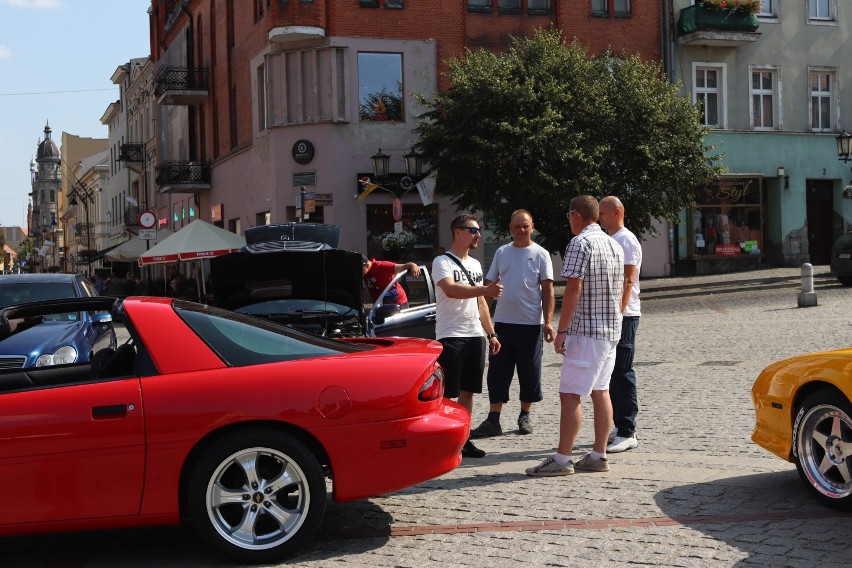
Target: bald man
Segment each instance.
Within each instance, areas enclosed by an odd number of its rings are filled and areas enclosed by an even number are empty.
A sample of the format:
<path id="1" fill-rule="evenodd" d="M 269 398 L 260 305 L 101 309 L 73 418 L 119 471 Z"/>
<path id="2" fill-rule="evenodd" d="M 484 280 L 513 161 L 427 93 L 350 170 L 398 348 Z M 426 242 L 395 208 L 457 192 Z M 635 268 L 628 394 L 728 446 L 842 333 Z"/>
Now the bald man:
<path id="1" fill-rule="evenodd" d="M 638 412 L 638 398 L 635 372 L 633 366 L 635 339 L 641 313 L 639 295 L 639 276 L 642 260 L 642 251 L 640 243 L 634 234 L 624 226 L 624 206 L 617 196 L 607 196 L 599 202 L 599 224 L 624 250 L 624 279 L 621 305 L 622 319 L 621 336 L 616 349 L 616 359 L 610 382 L 609 392 L 613 410 L 614 426 L 609 436 L 608 453 L 618 453 L 638 447 L 636 435 L 636 419 Z"/>

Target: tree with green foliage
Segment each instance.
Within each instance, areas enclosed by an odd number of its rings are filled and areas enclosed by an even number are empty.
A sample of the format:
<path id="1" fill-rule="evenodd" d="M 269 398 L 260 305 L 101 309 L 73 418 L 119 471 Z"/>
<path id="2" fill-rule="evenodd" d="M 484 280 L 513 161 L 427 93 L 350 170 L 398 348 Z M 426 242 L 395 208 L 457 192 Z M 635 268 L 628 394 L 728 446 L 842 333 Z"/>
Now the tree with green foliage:
<path id="1" fill-rule="evenodd" d="M 639 57 L 608 52 L 593 58 L 578 42 L 564 43 L 559 32 L 538 30 L 529 38 L 514 39 L 508 52 L 496 54 L 483 50 L 467 52 L 463 57 L 447 61 L 451 88 L 435 94 L 433 99 L 417 98 L 430 109 L 419 118 L 417 148 L 437 172 L 437 192 L 451 197 L 458 209 L 480 211 L 503 231 L 513 210 L 524 207 L 534 215 L 539 243 L 552 251 L 562 252 L 571 236 L 566 215 L 571 198 L 581 194 L 617 195 L 625 205 L 627 226 L 638 234 L 652 233 L 654 219 L 675 220 L 680 211 L 694 203 L 694 188 L 715 178 L 723 171 L 713 147 L 703 142 L 708 130 L 700 124 L 700 112 L 667 81 L 659 65 L 642 61 Z"/>

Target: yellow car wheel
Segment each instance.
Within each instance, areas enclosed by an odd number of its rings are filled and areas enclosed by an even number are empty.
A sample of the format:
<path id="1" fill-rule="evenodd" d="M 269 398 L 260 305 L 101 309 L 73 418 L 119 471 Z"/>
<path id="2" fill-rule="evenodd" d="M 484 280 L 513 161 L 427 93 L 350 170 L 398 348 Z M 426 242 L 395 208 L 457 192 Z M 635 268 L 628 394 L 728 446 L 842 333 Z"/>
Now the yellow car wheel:
<path id="1" fill-rule="evenodd" d="M 798 408 L 793 431 L 794 446 L 797 469 L 802 480 L 816 496 L 820 500 L 831 507 L 847 510 L 852 509 L 852 404 L 836 389 L 823 389 L 809 395 Z"/>

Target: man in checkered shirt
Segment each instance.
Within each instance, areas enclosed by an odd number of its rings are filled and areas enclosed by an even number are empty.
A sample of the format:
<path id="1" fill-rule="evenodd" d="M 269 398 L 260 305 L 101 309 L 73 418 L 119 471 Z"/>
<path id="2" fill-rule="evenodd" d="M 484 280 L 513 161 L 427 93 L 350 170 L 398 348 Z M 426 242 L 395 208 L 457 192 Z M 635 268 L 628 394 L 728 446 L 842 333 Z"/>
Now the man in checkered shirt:
<path id="1" fill-rule="evenodd" d="M 621 246 L 598 226 L 599 207 L 597 200 L 591 196 L 585 195 L 572 199 L 568 216 L 572 232 L 575 236 L 566 248 L 562 273 L 567 279 L 554 347 L 563 357 L 559 391 L 561 407 L 559 443 L 557 453 L 525 471 L 529 476 L 542 477 L 574 474 L 575 469 L 594 471 L 609 471 L 606 450 L 613 414 L 608 390 L 622 324 L 621 302 L 624 274 L 624 254 Z M 581 397 L 592 395 L 595 439 L 592 451 L 577 462 L 571 460 L 574 444 L 582 422 Z"/>

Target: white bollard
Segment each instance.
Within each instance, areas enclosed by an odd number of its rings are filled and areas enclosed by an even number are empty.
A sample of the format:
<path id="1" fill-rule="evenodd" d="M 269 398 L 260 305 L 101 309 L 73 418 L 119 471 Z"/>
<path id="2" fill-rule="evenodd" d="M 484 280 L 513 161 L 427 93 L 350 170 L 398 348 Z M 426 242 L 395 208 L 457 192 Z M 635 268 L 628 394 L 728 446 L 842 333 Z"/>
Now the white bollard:
<path id="1" fill-rule="evenodd" d="M 809 263 L 804 263 L 801 268 L 802 282 L 802 289 L 798 296 L 798 307 L 811 307 L 817 305 L 817 295 L 814 289 L 813 272 L 813 266 Z"/>

